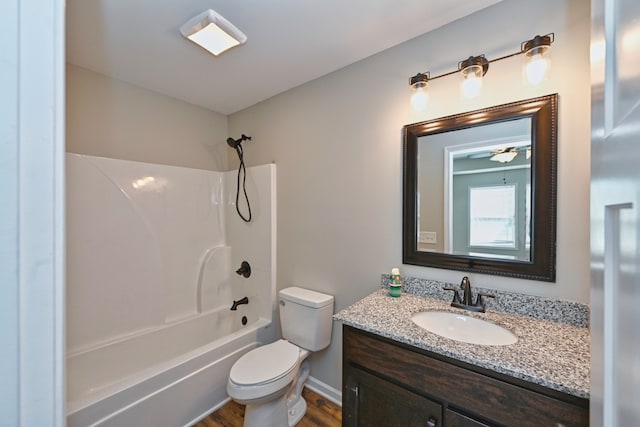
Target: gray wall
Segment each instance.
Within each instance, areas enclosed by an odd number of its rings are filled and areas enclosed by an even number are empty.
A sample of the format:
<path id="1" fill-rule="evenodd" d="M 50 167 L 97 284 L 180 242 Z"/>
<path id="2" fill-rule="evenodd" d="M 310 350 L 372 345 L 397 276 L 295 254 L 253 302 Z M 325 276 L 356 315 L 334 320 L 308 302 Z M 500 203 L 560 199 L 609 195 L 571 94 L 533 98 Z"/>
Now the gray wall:
<path id="1" fill-rule="evenodd" d="M 221 171 L 227 171 L 227 117 L 203 108 L 105 76 L 67 63 L 66 90 L 66 148 L 68 152 L 128 160 Z"/>
<path id="2" fill-rule="evenodd" d="M 403 274 L 454 282 L 460 282 L 461 272 L 401 265 L 402 195 L 402 152 L 401 127 L 406 124 L 522 99 L 558 92 L 560 97 L 558 168 L 558 270 L 555 284 L 476 274 L 470 276 L 473 285 L 587 302 L 589 297 L 589 174 L 590 109 L 589 56 L 590 19 L 589 2 L 583 0 L 541 1 L 509 0 L 282 94 L 229 117 L 230 135 L 248 134 L 254 141 L 245 145 L 245 160 L 250 166 L 276 161 L 278 169 L 278 228 L 277 289 L 293 285 L 301 286 L 335 295 L 337 311 L 377 289 L 381 274 L 399 265 Z M 522 40 L 554 31 L 552 78 L 537 88 L 524 86 L 521 79 L 521 56 L 491 64 L 482 95 L 478 99 L 462 101 L 459 97 L 459 78 L 456 74 L 431 82 L 430 103 L 427 112 L 417 113 L 410 111 L 408 77 L 419 71 L 430 71 L 434 75 L 454 69 L 458 61 L 471 55 L 484 53 L 491 59 L 518 50 Z M 341 324 L 335 324 L 330 348 L 312 356 L 312 376 L 340 390 L 341 381 Z M 237 167 L 237 160 L 230 156 L 230 168 Z"/>

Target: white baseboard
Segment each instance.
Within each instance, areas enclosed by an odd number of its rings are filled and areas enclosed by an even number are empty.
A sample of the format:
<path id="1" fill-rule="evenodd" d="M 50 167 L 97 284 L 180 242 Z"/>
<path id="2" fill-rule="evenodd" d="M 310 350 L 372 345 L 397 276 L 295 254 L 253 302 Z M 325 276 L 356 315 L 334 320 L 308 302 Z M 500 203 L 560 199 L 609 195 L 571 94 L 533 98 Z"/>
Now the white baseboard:
<path id="1" fill-rule="evenodd" d="M 311 375 L 306 382 L 305 386 L 316 393 L 332 402 L 341 407 L 342 405 L 342 396 L 341 391 L 330 386 L 320 381 Z"/>

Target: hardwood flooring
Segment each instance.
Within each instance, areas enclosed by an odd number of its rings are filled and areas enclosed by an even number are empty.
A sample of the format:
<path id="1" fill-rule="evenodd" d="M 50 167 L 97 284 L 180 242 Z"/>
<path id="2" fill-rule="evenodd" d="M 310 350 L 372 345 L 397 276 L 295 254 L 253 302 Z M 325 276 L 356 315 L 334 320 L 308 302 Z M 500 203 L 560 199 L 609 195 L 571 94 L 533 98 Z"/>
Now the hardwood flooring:
<path id="1" fill-rule="evenodd" d="M 302 394 L 307 402 L 307 410 L 302 420 L 298 423 L 296 427 L 337 427 L 341 425 L 341 407 L 305 387 Z M 241 427 L 243 423 L 244 411 L 244 406 L 240 405 L 232 400 L 217 411 L 209 415 L 204 419 L 197 423 L 192 427 Z"/>

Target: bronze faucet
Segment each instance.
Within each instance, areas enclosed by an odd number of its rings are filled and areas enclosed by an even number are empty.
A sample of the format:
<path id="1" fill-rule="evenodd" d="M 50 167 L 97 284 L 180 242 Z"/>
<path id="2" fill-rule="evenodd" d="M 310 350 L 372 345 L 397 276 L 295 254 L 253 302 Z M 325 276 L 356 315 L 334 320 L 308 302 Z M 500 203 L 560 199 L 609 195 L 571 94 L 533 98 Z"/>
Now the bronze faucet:
<path id="1" fill-rule="evenodd" d="M 470 281 L 468 277 L 464 276 L 460 285 L 460 289 L 449 287 L 444 287 L 443 290 L 449 290 L 454 292 L 453 299 L 450 306 L 476 312 L 485 312 L 486 310 L 485 304 L 483 297 L 495 298 L 496 296 L 478 292 L 475 303 L 473 303 L 472 293 Z M 461 299 L 459 291 L 461 288 L 463 294 Z"/>

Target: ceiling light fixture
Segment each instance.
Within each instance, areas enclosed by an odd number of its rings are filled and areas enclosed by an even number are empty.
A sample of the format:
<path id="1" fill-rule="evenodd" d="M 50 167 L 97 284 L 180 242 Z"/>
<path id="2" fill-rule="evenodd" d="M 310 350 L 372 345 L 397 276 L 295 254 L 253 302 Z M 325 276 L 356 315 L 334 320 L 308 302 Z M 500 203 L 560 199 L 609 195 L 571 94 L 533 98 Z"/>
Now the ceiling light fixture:
<path id="1" fill-rule="evenodd" d="M 214 11 L 209 9 L 194 17 L 181 26 L 180 31 L 182 35 L 205 49 L 216 56 L 236 46 L 244 44 L 247 40 L 247 36 L 223 17 Z"/>
<path id="2" fill-rule="evenodd" d="M 429 72 L 419 73 L 410 78 L 411 96 L 411 104 L 415 110 L 425 110 L 428 99 L 427 87 L 429 81 L 451 75 L 459 72 L 462 76 L 461 91 L 465 97 L 472 98 L 479 95 L 482 88 L 483 78 L 487 72 L 490 63 L 509 58 L 521 54 L 525 54 L 525 63 L 523 69 L 523 74 L 528 83 L 535 85 L 543 81 L 547 77 L 550 66 L 549 54 L 551 45 L 555 39 L 554 32 L 543 36 L 536 35 L 533 39 L 521 43 L 520 50 L 516 52 L 491 60 L 486 59 L 484 55 L 472 56 L 459 62 L 456 70 L 431 77 Z"/>
<path id="3" fill-rule="evenodd" d="M 492 155 L 489 160 L 498 162 L 503 163 L 508 163 L 512 161 L 517 156 L 518 152 L 517 148 L 509 147 L 510 148 L 505 148 L 492 153 Z"/>

